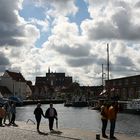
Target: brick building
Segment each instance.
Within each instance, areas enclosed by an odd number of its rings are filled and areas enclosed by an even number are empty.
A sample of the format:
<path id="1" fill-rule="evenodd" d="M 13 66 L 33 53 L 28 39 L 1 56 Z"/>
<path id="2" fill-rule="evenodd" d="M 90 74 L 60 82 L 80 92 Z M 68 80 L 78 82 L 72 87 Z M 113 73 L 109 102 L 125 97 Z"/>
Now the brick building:
<path id="1" fill-rule="evenodd" d="M 110 95 L 108 96 L 112 97 L 116 97 L 115 96 L 119 97 L 120 100 L 124 100 L 135 99 L 140 98 L 140 75 L 134 75 L 136 76 L 132 76 L 120 78 L 108 80 L 105 81 L 105 86 L 108 92 L 109 91 L 110 91 Z"/>
<path id="2" fill-rule="evenodd" d="M 54 72 L 56 73 L 50 72 L 50 69 L 48 69 L 48 74 L 47 72 L 45 77 L 36 77 L 35 85 L 46 85 L 53 86 L 55 88 L 61 87 L 60 88 L 64 87 L 68 87 L 72 82 L 72 77 L 69 77 L 65 76 L 65 73 L 58 73 Z"/>
<path id="3" fill-rule="evenodd" d="M 65 76 L 65 73 L 62 73 L 50 72 L 50 67 L 48 70 L 48 73 L 46 73 L 46 76 L 42 77 L 36 77 L 35 85 L 34 96 L 36 96 L 38 98 L 46 98 L 50 97 L 49 98 L 53 96 L 55 97 L 54 92 L 55 91 L 61 90 L 62 88 L 66 88 L 72 84 L 72 77 L 68 76 Z"/>

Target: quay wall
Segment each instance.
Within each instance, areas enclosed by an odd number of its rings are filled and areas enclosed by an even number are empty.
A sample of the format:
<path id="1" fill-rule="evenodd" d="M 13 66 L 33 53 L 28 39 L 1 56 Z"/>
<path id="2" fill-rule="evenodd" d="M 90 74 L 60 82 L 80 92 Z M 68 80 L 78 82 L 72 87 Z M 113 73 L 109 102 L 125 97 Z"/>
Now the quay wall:
<path id="1" fill-rule="evenodd" d="M 39 103 L 44 104 L 50 104 L 51 103 L 56 104 L 60 104 L 64 103 L 64 100 L 24 100 L 22 104 L 23 105 L 31 105 Z"/>

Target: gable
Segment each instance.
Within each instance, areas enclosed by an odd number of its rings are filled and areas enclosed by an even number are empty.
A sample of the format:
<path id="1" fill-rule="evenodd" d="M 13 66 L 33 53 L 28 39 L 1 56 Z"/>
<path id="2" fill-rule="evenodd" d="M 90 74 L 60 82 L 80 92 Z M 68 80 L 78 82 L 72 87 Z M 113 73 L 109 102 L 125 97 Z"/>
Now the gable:
<path id="1" fill-rule="evenodd" d="M 12 78 L 13 80 L 22 82 L 26 82 L 25 78 L 23 77 L 21 73 L 13 72 L 6 70 L 5 75 L 6 76 L 8 76 Z"/>
<path id="2" fill-rule="evenodd" d="M 10 76 L 6 71 L 3 75 L 3 77 L 10 78 Z"/>

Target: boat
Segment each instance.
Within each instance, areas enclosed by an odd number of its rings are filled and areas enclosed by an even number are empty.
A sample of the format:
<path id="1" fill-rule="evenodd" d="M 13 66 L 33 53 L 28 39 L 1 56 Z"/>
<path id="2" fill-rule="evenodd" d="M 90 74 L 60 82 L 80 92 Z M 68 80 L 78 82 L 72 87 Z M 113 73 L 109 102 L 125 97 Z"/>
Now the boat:
<path id="1" fill-rule="evenodd" d="M 69 107 L 72 106 L 72 102 L 69 100 L 67 100 L 64 104 L 65 107 Z"/>
<path id="2" fill-rule="evenodd" d="M 87 107 L 88 105 L 88 103 L 85 98 L 81 96 L 82 97 L 76 96 L 74 96 L 71 100 L 67 100 L 64 104 L 64 106 L 69 107 L 69 106 L 76 107 Z"/>
<path id="3" fill-rule="evenodd" d="M 126 112 L 131 113 L 140 114 L 140 99 L 131 99 L 133 100 L 125 101 L 119 101 L 119 105 L 122 106 L 122 112 Z"/>
<path id="4" fill-rule="evenodd" d="M 76 101 L 72 103 L 72 106 L 75 107 L 87 107 L 88 106 L 88 102 L 86 101 Z"/>
<path id="5" fill-rule="evenodd" d="M 87 107 L 88 106 L 88 102 L 86 101 L 72 101 L 74 102 L 70 101 L 66 101 L 64 104 L 65 107 Z"/>

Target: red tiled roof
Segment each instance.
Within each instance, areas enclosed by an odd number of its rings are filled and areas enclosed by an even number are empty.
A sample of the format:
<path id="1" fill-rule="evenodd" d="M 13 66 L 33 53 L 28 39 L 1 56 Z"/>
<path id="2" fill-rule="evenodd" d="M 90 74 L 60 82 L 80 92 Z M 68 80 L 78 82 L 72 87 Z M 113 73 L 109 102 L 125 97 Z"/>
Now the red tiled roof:
<path id="1" fill-rule="evenodd" d="M 8 76 L 12 77 L 12 79 L 17 81 L 26 82 L 25 78 L 24 78 L 20 72 L 19 73 L 15 72 L 13 72 L 6 70 L 6 72 L 10 75 Z"/>

